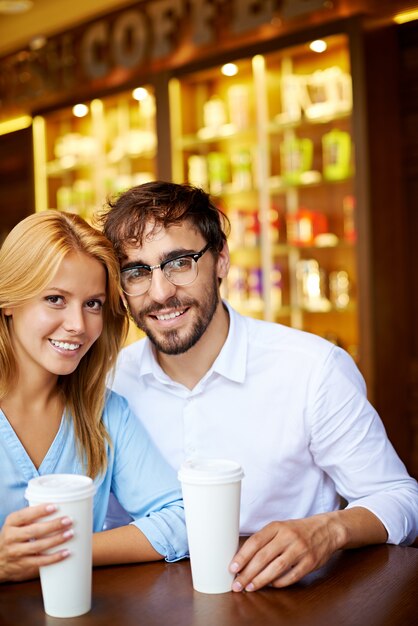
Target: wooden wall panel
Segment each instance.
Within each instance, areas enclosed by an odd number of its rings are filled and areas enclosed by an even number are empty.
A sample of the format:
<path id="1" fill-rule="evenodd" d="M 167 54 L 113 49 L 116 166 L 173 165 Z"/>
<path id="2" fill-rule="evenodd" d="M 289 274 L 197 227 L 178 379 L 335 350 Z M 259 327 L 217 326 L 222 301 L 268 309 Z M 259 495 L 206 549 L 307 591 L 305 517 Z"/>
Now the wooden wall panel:
<path id="1" fill-rule="evenodd" d="M 402 150 L 402 179 L 408 224 L 405 247 L 405 270 L 407 289 L 407 311 L 404 321 L 409 330 L 409 339 L 407 361 L 407 413 L 410 423 L 411 451 L 409 469 L 414 475 L 418 477 L 418 20 L 398 27 L 398 36 L 400 55 L 400 107 Z"/>
<path id="2" fill-rule="evenodd" d="M 365 106 L 367 110 L 367 128 L 370 210 L 369 236 L 367 244 L 371 274 L 368 296 L 372 310 L 370 327 L 373 369 L 373 379 L 372 400 L 383 420 L 389 436 L 398 453 L 411 471 L 413 454 L 412 437 L 412 426 L 407 407 L 407 383 L 409 364 L 408 356 L 411 328 L 409 323 L 408 302 L 409 287 L 405 269 L 407 264 L 406 245 L 409 217 L 405 200 L 402 161 L 402 143 L 400 97 L 400 59 L 397 26 L 393 24 L 367 32 L 365 38 Z"/>
<path id="3" fill-rule="evenodd" d="M 35 210 L 34 201 L 33 160 L 32 135 L 32 129 L 28 128 L 0 136 L 0 243 L 15 224 Z"/>

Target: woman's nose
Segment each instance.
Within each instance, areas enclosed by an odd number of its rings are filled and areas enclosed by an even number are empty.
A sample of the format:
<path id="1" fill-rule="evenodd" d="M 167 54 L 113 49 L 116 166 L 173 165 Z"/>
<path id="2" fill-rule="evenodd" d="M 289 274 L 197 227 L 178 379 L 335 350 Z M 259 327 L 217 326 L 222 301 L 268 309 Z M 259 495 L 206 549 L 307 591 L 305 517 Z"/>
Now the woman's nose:
<path id="1" fill-rule="evenodd" d="M 67 309 L 65 318 L 64 323 L 64 327 L 66 331 L 75 334 L 81 334 L 85 331 L 85 326 L 84 313 L 82 308 L 78 306 L 72 306 Z"/>

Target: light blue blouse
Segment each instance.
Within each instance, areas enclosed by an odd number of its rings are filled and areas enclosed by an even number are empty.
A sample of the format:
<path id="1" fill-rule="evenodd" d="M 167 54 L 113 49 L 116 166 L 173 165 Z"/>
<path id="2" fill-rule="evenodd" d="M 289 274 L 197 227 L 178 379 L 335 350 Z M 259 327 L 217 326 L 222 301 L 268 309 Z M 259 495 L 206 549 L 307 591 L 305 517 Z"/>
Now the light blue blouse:
<path id="1" fill-rule="evenodd" d="M 174 561 L 186 556 L 188 552 L 183 503 L 180 486 L 174 471 L 163 459 L 144 428 L 130 410 L 125 399 L 113 392 L 108 394 L 103 420 L 113 444 L 107 448 L 108 464 L 106 472 L 95 479 L 96 492 L 93 513 L 93 531 L 97 532 L 103 529 L 110 493 L 113 493 L 133 519 L 132 523 L 142 531 L 155 549 L 169 561 Z M 72 420 L 64 416 L 55 439 L 38 469 L 34 465 L 6 417 L 0 409 L 0 528 L 9 514 L 28 505 L 23 495 L 30 479 L 40 475 L 55 473 L 66 473 L 81 474 L 86 473 L 77 454 Z"/>

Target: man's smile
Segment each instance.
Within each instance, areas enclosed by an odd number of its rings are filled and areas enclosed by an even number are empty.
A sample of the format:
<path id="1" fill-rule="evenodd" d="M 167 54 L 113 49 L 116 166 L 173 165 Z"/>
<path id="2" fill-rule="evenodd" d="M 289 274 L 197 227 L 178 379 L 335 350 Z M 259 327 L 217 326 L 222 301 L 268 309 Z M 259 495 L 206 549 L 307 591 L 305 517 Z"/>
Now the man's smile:
<path id="1" fill-rule="evenodd" d="M 186 310 L 187 309 L 184 309 L 180 311 L 175 311 L 170 313 L 160 314 L 154 315 L 155 318 L 161 321 L 171 320 L 180 316 L 183 315 Z"/>

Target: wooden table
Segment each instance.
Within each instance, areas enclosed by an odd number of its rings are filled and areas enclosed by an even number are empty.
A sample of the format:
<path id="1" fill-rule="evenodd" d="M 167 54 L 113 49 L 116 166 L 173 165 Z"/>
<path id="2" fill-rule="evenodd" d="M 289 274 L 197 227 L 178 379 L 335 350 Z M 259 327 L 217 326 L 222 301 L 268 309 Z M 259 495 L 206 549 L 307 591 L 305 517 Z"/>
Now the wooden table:
<path id="1" fill-rule="evenodd" d="M 161 562 L 149 564 L 96 568 L 93 575 L 93 606 L 91 612 L 78 618 L 58 619 L 44 615 L 39 581 L 0 585 L 0 626 L 7 626 L 157 626 L 332 626 L 415 626 L 418 622 L 418 549 L 384 545 L 337 553 L 326 566 L 311 574 L 294 586 L 280 590 L 269 588 L 253 593 L 230 593 L 215 595 L 203 594 L 193 591 L 189 563 L 185 561 L 172 564 Z"/>

